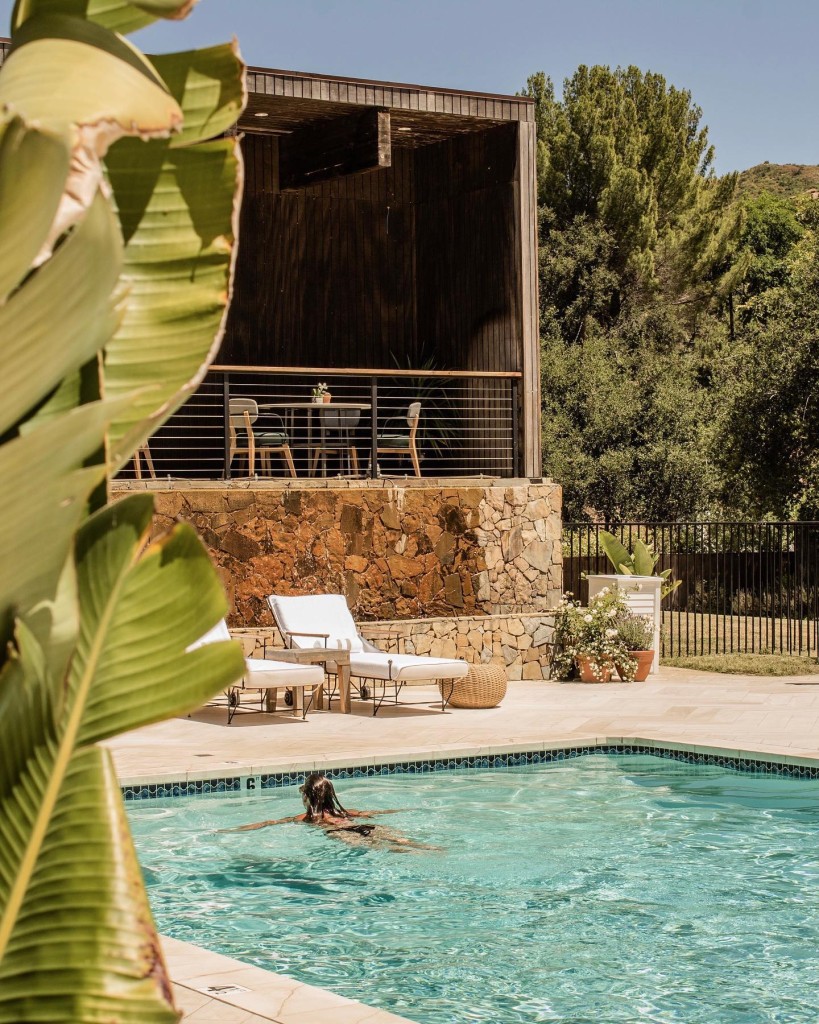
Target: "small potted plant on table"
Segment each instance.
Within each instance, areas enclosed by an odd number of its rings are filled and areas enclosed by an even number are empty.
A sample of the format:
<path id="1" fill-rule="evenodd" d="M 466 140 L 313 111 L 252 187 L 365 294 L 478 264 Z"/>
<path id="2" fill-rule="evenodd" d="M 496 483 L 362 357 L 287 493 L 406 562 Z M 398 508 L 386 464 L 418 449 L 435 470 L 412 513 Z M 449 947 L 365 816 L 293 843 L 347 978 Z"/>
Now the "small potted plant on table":
<path id="1" fill-rule="evenodd" d="M 320 382 L 312 389 L 312 400 L 314 404 L 326 404 L 330 402 L 332 397 L 326 382 Z"/>
<path id="2" fill-rule="evenodd" d="M 564 595 L 555 615 L 555 648 L 554 667 L 559 678 L 569 679 L 575 670 L 582 682 L 596 683 L 611 682 L 616 666 L 622 667 L 621 678 L 625 681 L 632 681 L 637 662 L 620 636 L 617 620 L 628 614 L 625 595 L 615 586 L 600 591 L 590 599 L 587 607 L 581 607 L 570 594 Z"/>

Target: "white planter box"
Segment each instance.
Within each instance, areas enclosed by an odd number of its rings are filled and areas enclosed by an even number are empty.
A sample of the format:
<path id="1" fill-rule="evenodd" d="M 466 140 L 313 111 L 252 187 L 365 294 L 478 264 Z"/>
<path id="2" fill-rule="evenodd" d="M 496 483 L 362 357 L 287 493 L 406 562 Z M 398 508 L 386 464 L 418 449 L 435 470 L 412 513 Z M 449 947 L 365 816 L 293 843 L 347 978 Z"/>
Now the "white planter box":
<path id="1" fill-rule="evenodd" d="M 588 574 L 589 599 L 605 588 L 617 585 L 625 595 L 629 608 L 635 615 L 650 616 L 654 625 L 654 657 L 650 671 L 652 675 L 658 670 L 660 650 L 660 631 L 662 619 L 661 606 L 661 589 L 663 581 L 660 576 L 637 576 L 597 574 Z"/>

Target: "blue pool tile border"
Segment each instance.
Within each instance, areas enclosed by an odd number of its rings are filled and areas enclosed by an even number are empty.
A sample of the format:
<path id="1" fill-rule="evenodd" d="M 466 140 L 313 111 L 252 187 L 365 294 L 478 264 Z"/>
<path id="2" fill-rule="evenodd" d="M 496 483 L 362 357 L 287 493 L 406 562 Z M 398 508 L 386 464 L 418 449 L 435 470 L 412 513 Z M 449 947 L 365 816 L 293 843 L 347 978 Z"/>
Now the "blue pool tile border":
<path id="1" fill-rule="evenodd" d="M 174 797 L 184 797 L 211 794 L 221 794 L 241 791 L 241 778 L 237 777 L 219 778 L 208 780 L 169 782 L 165 783 L 138 785 L 129 785 L 121 787 L 123 797 L 127 801 Z"/>
<path id="2" fill-rule="evenodd" d="M 352 767 L 327 768 L 324 773 L 328 778 L 339 780 L 394 775 L 414 775 L 463 769 L 505 768 L 554 763 L 593 754 L 628 755 L 650 755 L 683 763 L 720 767 L 736 771 L 802 779 L 819 779 L 819 766 L 784 763 L 772 759 L 681 750 L 651 745 L 623 744 L 592 744 L 582 746 L 523 752 L 413 760 Z M 170 782 L 120 787 L 126 801 L 242 792 L 242 776 L 206 780 Z M 276 789 L 301 784 L 310 771 L 287 771 L 253 776 L 261 789 Z"/>

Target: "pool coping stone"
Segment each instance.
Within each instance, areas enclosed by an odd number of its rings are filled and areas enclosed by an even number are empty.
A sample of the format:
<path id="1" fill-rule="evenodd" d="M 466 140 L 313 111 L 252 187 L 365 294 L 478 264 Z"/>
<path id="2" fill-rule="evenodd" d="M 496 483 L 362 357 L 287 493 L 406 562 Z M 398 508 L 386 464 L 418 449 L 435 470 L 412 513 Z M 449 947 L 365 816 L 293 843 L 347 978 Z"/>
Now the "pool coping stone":
<path id="1" fill-rule="evenodd" d="M 559 757 L 547 758 L 542 755 L 563 753 L 568 758 L 594 753 L 680 755 L 679 760 L 695 759 L 693 763 L 750 762 L 738 765 L 721 765 L 739 771 L 781 774 L 767 769 L 785 768 L 806 769 L 802 772 L 786 772 L 800 777 L 819 777 L 819 759 L 768 750 L 716 746 L 635 736 L 575 737 L 571 739 L 534 743 L 450 747 L 441 749 L 378 755 L 311 758 L 266 761 L 259 765 L 237 765 L 237 769 L 214 765 L 212 769 L 183 773 L 162 773 L 131 776 L 120 779 L 120 787 L 127 802 L 149 799 L 162 799 L 250 792 L 299 784 L 309 772 L 322 771 L 334 778 L 372 777 L 376 775 L 412 775 L 445 770 L 517 767 L 522 764 L 457 763 L 466 761 L 481 762 L 507 757 L 532 757 L 527 763 L 554 763 Z"/>

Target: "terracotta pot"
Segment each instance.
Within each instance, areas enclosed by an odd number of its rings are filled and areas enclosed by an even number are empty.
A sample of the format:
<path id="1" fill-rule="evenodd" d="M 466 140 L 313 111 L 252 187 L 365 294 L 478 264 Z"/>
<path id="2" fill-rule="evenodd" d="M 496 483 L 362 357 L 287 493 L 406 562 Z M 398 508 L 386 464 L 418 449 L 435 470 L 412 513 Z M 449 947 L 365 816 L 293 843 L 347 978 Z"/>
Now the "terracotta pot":
<path id="1" fill-rule="evenodd" d="M 325 393 L 323 396 L 323 402 L 324 404 L 328 404 L 331 402 L 332 396 L 330 393 Z"/>
<path id="2" fill-rule="evenodd" d="M 592 668 L 592 659 L 584 656 L 577 656 L 576 663 L 579 674 L 580 681 L 586 683 L 607 683 L 611 681 L 614 671 L 614 666 L 611 662 L 601 665 L 600 669 L 599 678 L 594 672 Z"/>
<path id="3" fill-rule="evenodd" d="M 650 673 L 654 657 L 654 651 L 631 651 L 630 654 L 637 662 L 637 666 L 634 677 L 634 681 L 645 681 Z M 617 664 L 617 671 L 621 678 L 624 679 L 626 672 Z"/>

